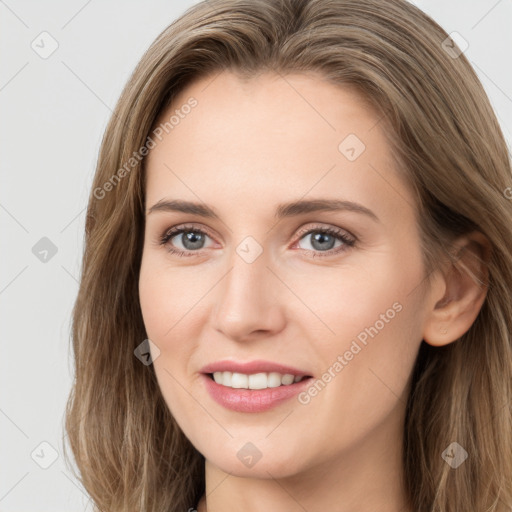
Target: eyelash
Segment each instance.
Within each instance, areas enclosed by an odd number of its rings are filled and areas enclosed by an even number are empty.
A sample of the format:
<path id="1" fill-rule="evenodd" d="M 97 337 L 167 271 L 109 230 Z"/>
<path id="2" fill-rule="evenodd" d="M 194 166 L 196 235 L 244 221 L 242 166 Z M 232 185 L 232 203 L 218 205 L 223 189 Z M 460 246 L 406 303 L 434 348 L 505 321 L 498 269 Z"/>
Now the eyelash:
<path id="1" fill-rule="evenodd" d="M 299 241 L 306 236 L 315 233 L 319 233 L 331 235 L 343 242 L 343 245 L 335 249 L 331 249 L 327 251 L 318 251 L 306 249 L 301 249 L 307 252 L 314 252 L 313 257 L 326 257 L 335 255 L 343 252 L 356 245 L 357 238 L 346 236 L 345 232 L 335 228 L 328 228 L 317 226 L 309 229 L 304 232 L 300 232 L 297 241 Z M 207 232 L 193 226 L 187 225 L 173 227 L 165 231 L 159 238 L 159 244 L 163 246 L 168 245 L 169 241 L 177 235 L 183 233 L 192 232 L 210 236 Z M 173 248 L 169 245 L 166 249 L 172 254 L 182 257 L 196 256 L 202 250 L 190 251 L 185 251 Z"/>

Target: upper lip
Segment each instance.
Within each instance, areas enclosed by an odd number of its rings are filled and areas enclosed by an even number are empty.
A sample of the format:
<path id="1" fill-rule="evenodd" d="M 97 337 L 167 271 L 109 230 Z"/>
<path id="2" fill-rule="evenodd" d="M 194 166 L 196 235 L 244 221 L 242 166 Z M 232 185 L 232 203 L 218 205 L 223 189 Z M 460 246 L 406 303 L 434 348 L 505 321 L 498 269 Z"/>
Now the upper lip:
<path id="1" fill-rule="evenodd" d="M 265 372 L 276 372 L 282 374 L 291 374 L 295 376 L 309 376 L 308 372 L 290 366 L 263 360 L 256 360 L 244 362 L 239 362 L 231 360 L 223 360 L 208 364 L 199 371 L 202 373 L 212 373 L 220 371 L 227 371 L 248 374 L 253 374 Z"/>

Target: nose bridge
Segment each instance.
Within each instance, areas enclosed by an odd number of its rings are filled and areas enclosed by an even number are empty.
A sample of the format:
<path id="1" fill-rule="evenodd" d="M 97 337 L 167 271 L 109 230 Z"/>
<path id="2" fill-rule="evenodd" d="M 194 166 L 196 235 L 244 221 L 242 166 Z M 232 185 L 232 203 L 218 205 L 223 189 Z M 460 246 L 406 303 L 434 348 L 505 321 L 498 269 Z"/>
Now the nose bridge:
<path id="1" fill-rule="evenodd" d="M 214 320 L 216 327 L 226 335 L 232 338 L 242 338 L 254 331 L 271 330 L 278 328 L 282 319 L 282 312 L 277 301 L 278 286 L 274 275 L 267 267 L 269 263 L 266 253 L 256 247 L 253 240 L 245 240 L 236 248 L 230 261 L 230 270 L 223 280 L 216 297 L 215 316 Z"/>

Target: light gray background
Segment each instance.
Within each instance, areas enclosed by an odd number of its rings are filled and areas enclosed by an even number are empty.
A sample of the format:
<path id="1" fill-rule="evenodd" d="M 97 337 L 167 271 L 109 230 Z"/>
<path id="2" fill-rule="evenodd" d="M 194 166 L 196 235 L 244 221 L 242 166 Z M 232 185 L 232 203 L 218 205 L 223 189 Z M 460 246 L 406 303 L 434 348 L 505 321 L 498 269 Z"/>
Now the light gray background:
<path id="1" fill-rule="evenodd" d="M 33 511 L 75 512 L 93 509 L 80 485 L 67 470 L 62 456 L 64 407 L 71 386 L 73 371 L 70 347 L 70 316 L 77 291 L 87 198 L 104 129 L 124 84 L 143 53 L 155 38 L 168 24 L 196 2 L 188 0 L 114 1 L 85 0 L 39 2 L 31 1 L 0 0 L 0 40 L 2 47 L 0 78 L 2 184 L 0 188 L 0 221 L 3 243 L 0 283 L 0 303 L 3 329 L 0 363 L 0 512 Z M 478 73 L 494 107 L 510 147 L 512 139 L 512 0 L 423 0 L 416 3 L 449 33 L 456 30 L 469 44 L 466 53 Z M 59 43 L 57 50 L 44 60 L 30 47 L 45 30 Z M 39 260 L 31 249 L 45 236 L 58 248 L 55 255 L 48 254 L 46 263 Z M 56 460 L 46 470 L 39 466 L 52 462 L 52 449 L 41 442 L 49 443 L 55 451 Z"/>

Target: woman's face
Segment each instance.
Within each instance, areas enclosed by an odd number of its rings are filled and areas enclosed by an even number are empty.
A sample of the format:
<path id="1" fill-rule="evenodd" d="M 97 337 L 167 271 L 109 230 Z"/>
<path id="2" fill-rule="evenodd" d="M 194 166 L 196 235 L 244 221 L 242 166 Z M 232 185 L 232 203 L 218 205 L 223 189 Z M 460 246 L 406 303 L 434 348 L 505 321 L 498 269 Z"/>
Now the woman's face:
<path id="1" fill-rule="evenodd" d="M 172 125 L 159 130 L 147 160 L 146 227 L 139 286 L 141 306 L 148 337 L 152 341 L 155 372 L 165 401 L 184 433 L 209 462 L 229 473 L 267 478 L 294 475 L 330 461 L 347 460 L 365 446 L 372 458 L 397 455 L 409 380 L 421 339 L 430 299 L 421 285 L 424 277 L 413 195 L 396 173 L 380 120 L 354 92 L 331 85 L 316 75 L 262 75 L 245 83 L 229 72 L 193 83 L 174 100 L 173 106 L 160 117 L 164 124 L 174 114 Z M 217 362 L 237 375 L 221 374 L 224 380 L 217 384 L 204 372 L 204 367 Z M 256 364 L 250 368 L 231 368 L 227 363 L 243 363 L 256 361 L 291 366 L 294 371 Z M 316 209 L 313 200 L 350 202 L 338 209 Z M 194 212 L 171 208 L 171 200 L 198 204 Z M 279 379 L 286 373 L 311 378 L 289 385 Z M 185 228 L 185 233 L 173 233 L 160 243 L 171 228 Z M 304 206 L 282 206 L 305 200 Z M 260 390 L 236 388 L 247 384 Z"/>

